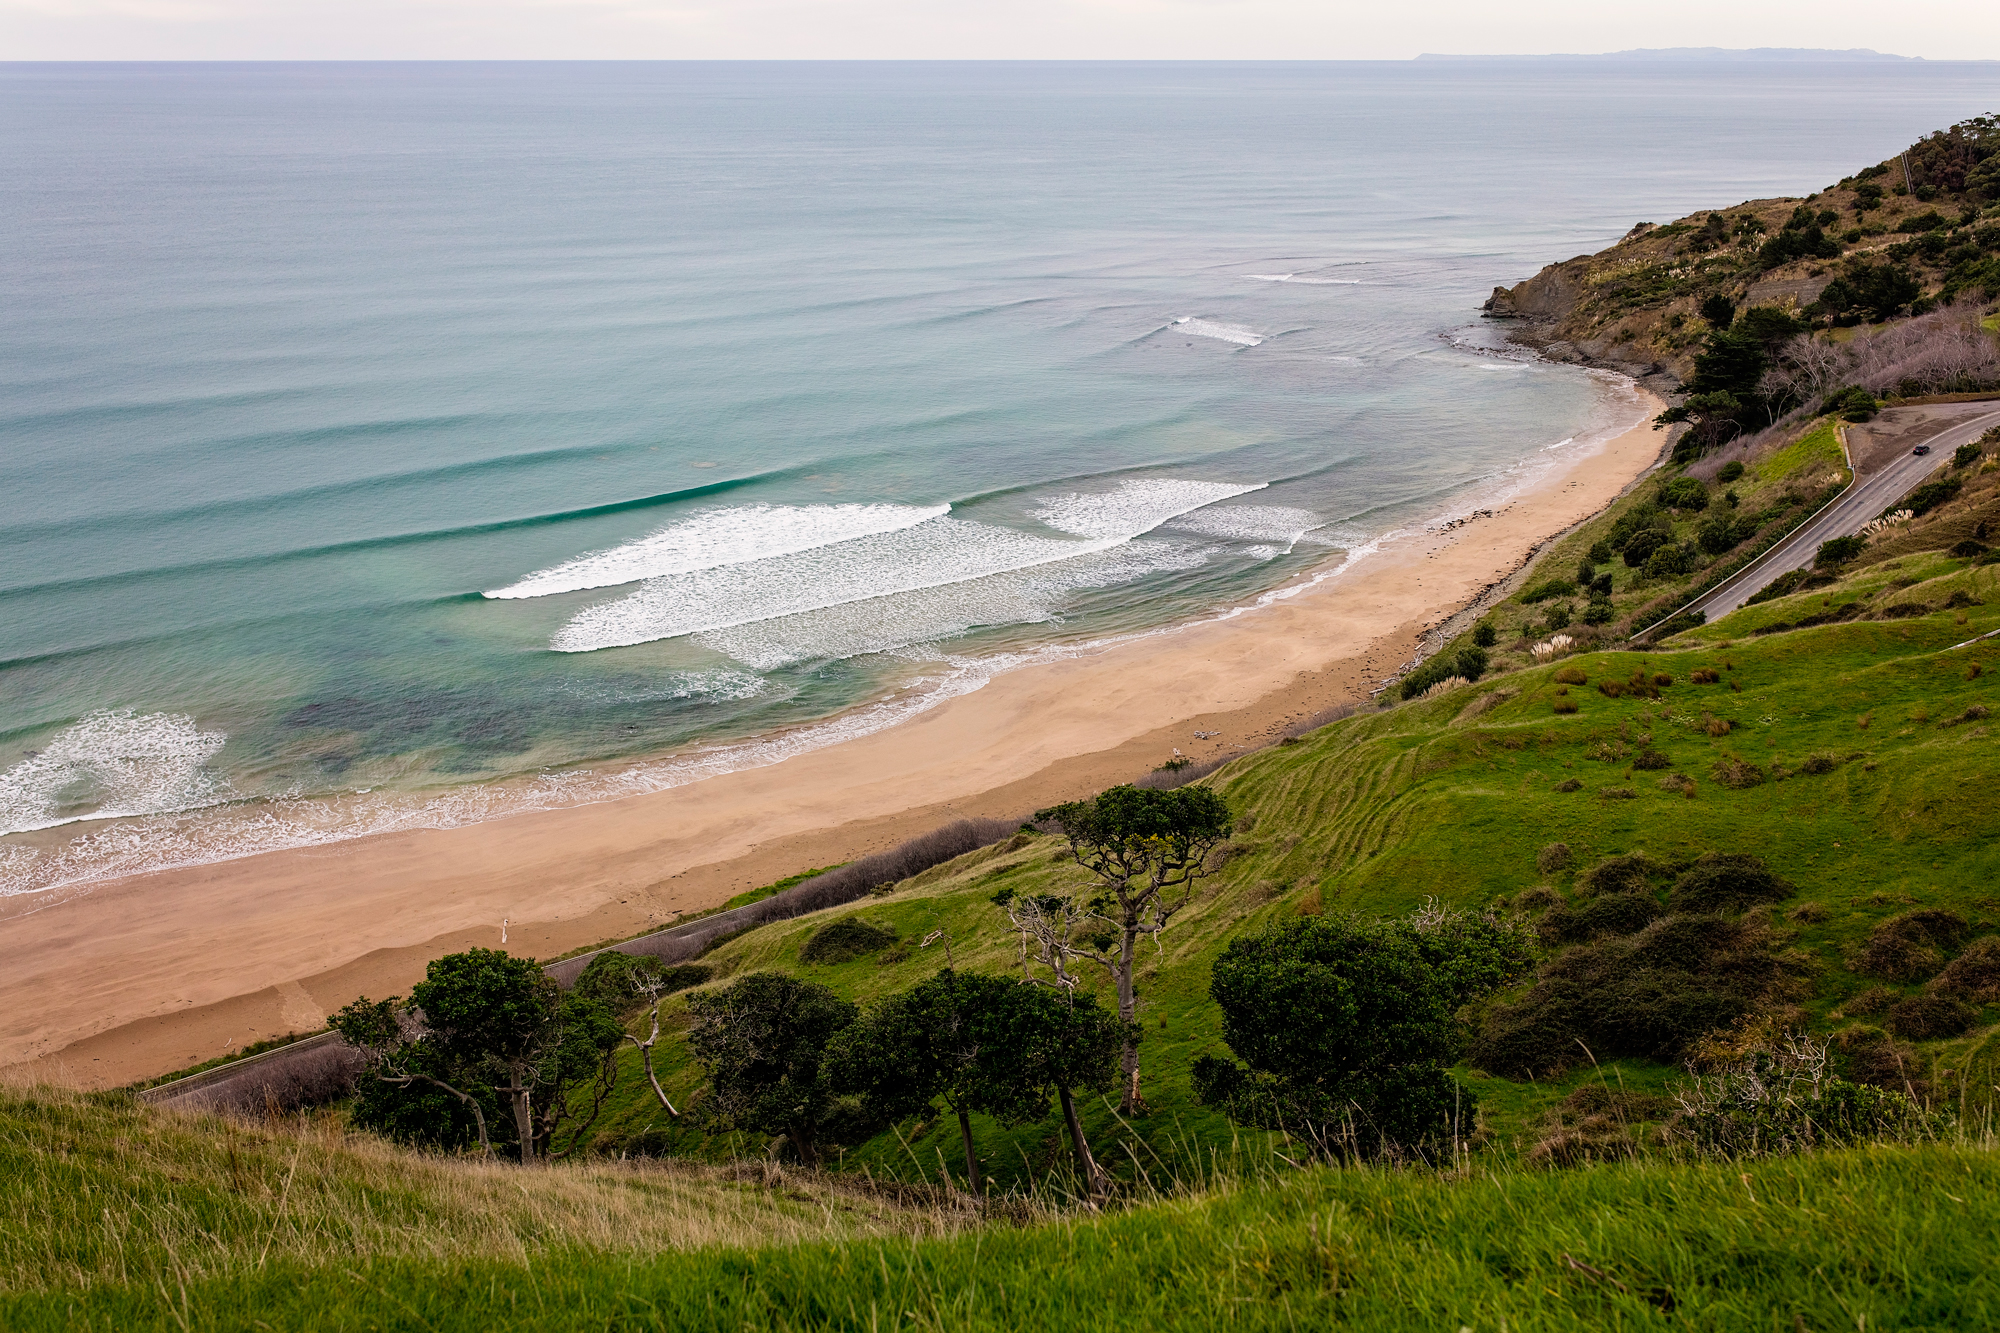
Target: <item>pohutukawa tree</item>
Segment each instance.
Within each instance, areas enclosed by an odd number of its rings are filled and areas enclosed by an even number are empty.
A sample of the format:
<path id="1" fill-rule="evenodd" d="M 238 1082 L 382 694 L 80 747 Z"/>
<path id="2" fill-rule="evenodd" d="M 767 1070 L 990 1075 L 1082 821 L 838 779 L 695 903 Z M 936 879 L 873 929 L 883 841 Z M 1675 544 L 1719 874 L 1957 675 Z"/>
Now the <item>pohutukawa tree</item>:
<path id="1" fill-rule="evenodd" d="M 1227 806 L 1213 790 L 1195 785 L 1163 791 L 1124 786 L 1111 788 L 1092 800 L 1066 803 L 1037 812 L 1036 821 L 1054 823 L 1066 837 L 1078 863 L 1098 878 L 1104 891 L 1093 895 L 996 896 L 1021 940 L 1024 973 L 1073 995 L 1078 981 L 1072 964 L 1081 960 L 1104 968 L 1115 982 L 1119 1017 L 1125 1028 L 1121 1061 L 1121 1109 L 1128 1115 L 1145 1110 L 1140 1088 L 1138 1001 L 1133 975 L 1141 937 L 1157 940 L 1175 915 L 1193 900 L 1196 882 L 1209 872 L 1209 855 L 1229 836 L 1233 825 Z M 1048 979 L 1035 976 L 1037 962 L 1050 972 Z"/>
<path id="2" fill-rule="evenodd" d="M 332 1026 L 367 1056 L 381 1082 L 407 1087 L 420 1082 L 445 1090 L 474 1112 L 482 1147 L 491 1152 L 488 1127 L 476 1088 L 495 1093 L 509 1109 L 523 1165 L 566 1154 L 601 1111 L 615 1083 L 615 1053 L 624 1034 L 608 1010 L 592 998 L 564 994 L 534 961 L 495 950 L 476 949 L 433 960 L 407 1002 L 358 1000 L 333 1017 Z M 567 1148 L 554 1149 L 558 1130 L 569 1121 L 579 1121 Z"/>
<path id="3" fill-rule="evenodd" d="M 830 1042 L 859 1017 L 857 1008 L 825 987 L 771 971 L 747 975 L 726 988 L 692 994 L 686 1003 L 693 1019 L 687 1034 L 687 1047 L 707 1074 L 709 1084 L 700 1108 L 704 1119 L 716 1128 L 782 1135 L 799 1158 L 816 1166 L 827 1143 L 840 1140 L 843 1129 L 857 1130 L 823 1066 Z"/>
<path id="4" fill-rule="evenodd" d="M 1014 1125 L 1038 1120 L 1048 1112 L 1049 1088 L 1032 1064 L 1035 1046 L 1024 1012 L 1035 1000 L 1049 997 L 1014 980 L 946 970 L 875 1007 L 834 1037 L 826 1057 L 832 1083 L 837 1091 L 861 1095 L 874 1115 L 887 1122 L 928 1115 L 940 1099 L 958 1118 L 970 1192 L 983 1193 L 970 1117 L 975 1111 Z"/>

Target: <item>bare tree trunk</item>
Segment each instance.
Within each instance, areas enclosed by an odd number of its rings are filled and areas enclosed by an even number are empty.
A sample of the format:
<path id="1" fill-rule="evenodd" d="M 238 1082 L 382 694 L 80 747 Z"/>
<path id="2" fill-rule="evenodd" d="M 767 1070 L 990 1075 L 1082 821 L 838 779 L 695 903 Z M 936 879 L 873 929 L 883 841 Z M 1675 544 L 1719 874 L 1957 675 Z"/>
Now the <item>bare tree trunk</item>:
<path id="1" fill-rule="evenodd" d="M 977 1157 L 968 1112 L 963 1106 L 956 1106 L 955 1109 L 960 1126 L 970 1192 L 975 1196 L 982 1196 L 983 1192 Z"/>
<path id="2" fill-rule="evenodd" d="M 1143 1113 L 1144 1105 L 1140 1092 L 1136 990 L 1133 975 L 1139 926 L 1136 907 L 1128 907 L 1123 925 L 1120 953 L 1116 971 L 1116 984 L 1119 1016 L 1125 1028 L 1121 1058 L 1121 1113 L 1128 1116 Z"/>
<path id="3" fill-rule="evenodd" d="M 1060 1084 L 1057 1089 L 1060 1103 L 1071 1138 L 1079 1169 L 1084 1178 L 1087 1191 L 1094 1197 L 1102 1195 L 1108 1183 L 1102 1169 L 1095 1160 L 1085 1139 L 1070 1089 Z"/>
<path id="4" fill-rule="evenodd" d="M 631 1034 L 625 1034 L 625 1039 L 633 1041 L 640 1050 L 645 1073 L 661 1105 L 672 1116 L 679 1118 L 680 1113 L 672 1104 L 657 1078 L 650 1060 L 650 1052 L 659 1035 L 659 1007 L 656 1001 L 653 1011 L 651 1037 L 643 1042 Z"/>
<path id="5" fill-rule="evenodd" d="M 531 1088 L 523 1083 L 521 1068 L 510 1070 L 511 1082 L 504 1090 L 509 1097 L 520 1143 L 520 1159 L 522 1166 L 533 1165 L 537 1159 L 535 1151 L 536 1134 L 531 1104 Z"/>

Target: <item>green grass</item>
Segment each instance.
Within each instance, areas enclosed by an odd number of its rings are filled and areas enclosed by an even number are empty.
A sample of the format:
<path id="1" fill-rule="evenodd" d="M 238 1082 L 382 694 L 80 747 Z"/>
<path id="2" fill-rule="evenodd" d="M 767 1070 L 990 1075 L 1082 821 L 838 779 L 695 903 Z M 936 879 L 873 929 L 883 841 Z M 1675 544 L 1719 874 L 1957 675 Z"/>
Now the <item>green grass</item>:
<path id="1" fill-rule="evenodd" d="M 421 1184 L 375 1185 L 374 1214 L 349 1201 L 331 1222 L 319 1202 L 336 1172 L 315 1152 L 306 1182 L 283 1175 L 284 1156 L 239 1151 L 236 1187 L 226 1186 L 217 1127 L 208 1193 L 156 1188 L 141 1197 L 116 1169 L 71 1170 L 74 1226 L 57 1233 L 26 1227 L 17 1209 L 0 1226 L 0 1323 L 12 1330 L 259 1329 L 599 1330 L 884 1329 L 1302 1329 L 1338 1322 L 1363 1329 L 1961 1329 L 1992 1326 L 1999 1313 L 2000 1159 L 1987 1148 L 1942 1144 L 1740 1164 L 1631 1164 L 1554 1173 L 1317 1168 L 1228 1178 L 1197 1194 L 1160 1197 L 1105 1213 L 942 1227 L 913 1210 L 905 1235 L 871 1237 L 824 1209 L 825 1238 L 773 1238 L 759 1248 L 662 1246 L 642 1204 L 604 1226 L 587 1203 L 525 1227 L 497 1188 L 485 1206 L 508 1215 L 512 1252 L 420 1199 Z M 796 1179 L 725 1189 L 742 1221 L 760 1207 L 775 1219 L 813 1210 L 790 1197 L 826 1189 Z M 547 1201 L 579 1182 L 591 1201 L 623 1172 L 639 1190 L 645 1175 L 629 1167 L 555 1168 L 521 1185 Z M 376 1220 L 370 1242 L 343 1251 L 354 1218 Z M 21 1117 L 18 1103 L 0 1115 L 11 1131 Z"/>
<path id="2" fill-rule="evenodd" d="M 300 1125 L 245 1126 L 154 1111 L 110 1098 L 0 1095 L 0 1326 L 10 1328 L 1296 1328 L 1342 1320 L 1362 1328 L 1976 1328 L 1995 1323 L 2000 1164 L 1989 1138 L 2000 1075 L 2000 1009 L 1963 1037 L 1922 1046 L 1935 1088 L 1963 1114 L 1952 1142 L 1725 1165 L 1646 1160 L 1544 1175 L 1522 1165 L 1555 1102 L 1586 1081 L 1665 1092 L 1678 1070 L 1615 1059 L 1534 1084 L 1457 1071 L 1479 1103 L 1474 1150 L 1449 1170 L 1294 1168 L 1284 1139 L 1239 1132 L 1191 1099 L 1188 1066 L 1224 1046 L 1207 987 L 1211 962 L 1236 933 L 1306 910 L 1402 913 L 1432 897 L 1469 908 L 1499 903 L 1608 855 L 1754 851 L 1799 889 L 1771 923 L 1805 987 L 1805 1021 L 1832 1030 L 1865 980 L 1846 961 L 1879 921 L 1920 904 L 1958 911 L 1980 936 L 2000 931 L 2000 723 L 1962 717 L 1974 704 L 2000 710 L 2000 640 L 1957 646 L 2000 625 L 2000 571 L 1930 550 L 1863 565 L 1831 585 L 1748 608 L 1645 653 L 1608 646 L 1414 703 L 1360 714 L 1236 762 L 1208 778 L 1238 816 L 1233 856 L 1140 964 L 1147 1114 L 1124 1120 L 1100 1097 L 1083 1106 L 1093 1144 L 1122 1179 L 1122 1203 L 1095 1215 L 1060 1196 L 1066 1155 L 1054 1120 L 1012 1129 L 975 1118 L 981 1156 L 1009 1200 L 986 1220 L 935 1184 L 956 1169 L 956 1123 L 910 1124 L 848 1152 L 827 1176 L 777 1168 L 744 1136 L 705 1136 L 659 1111 L 629 1050 L 591 1161 L 535 1171 L 406 1153 L 322 1117 Z M 1059 839 L 1024 834 L 920 875 L 871 900 L 746 932 L 707 956 L 721 983 L 760 967 L 794 971 L 866 1004 L 951 964 L 1009 973 L 1018 955 L 992 894 L 1084 884 Z M 851 913 L 894 929 L 896 945 L 835 966 L 803 965 L 799 948 L 826 922 Z M 1828 463 L 1826 425 L 1756 464 L 1743 483 L 1774 492 Z M 1930 614 L 1756 634 L 1847 604 L 1927 603 Z M 678 1104 L 700 1081 L 671 1031 L 655 1059 Z M 1594 537 L 1589 524 L 1547 554 L 1529 582 L 1561 572 Z M 1656 699 L 1599 692 L 1636 671 L 1673 677 Z M 1709 776 L 1719 762 L 1755 764 L 1768 780 L 1735 790 Z M 1573 848 L 1576 868 L 1545 877 L 1536 852 L 1556 840 Z M 1558 667 L 1586 673 L 1555 713 Z M 1641 746 L 1669 755 L 1666 773 L 1631 766 Z M 1676 772 L 1694 779 L 1693 799 L 1658 782 Z M 1818 777 L 1800 771 L 1815 753 L 1840 761 Z M 686 1020 L 678 997 L 662 1007 L 670 1030 Z"/>
<path id="3" fill-rule="evenodd" d="M 2000 913 L 2000 749 L 1989 725 L 1943 726 L 1976 702 L 2000 708 L 2000 643 L 1952 653 L 1950 646 L 2000 625 L 2000 568 L 1930 556 L 1858 571 L 1851 582 L 1748 608 L 1658 652 L 1595 651 L 1565 660 L 1591 679 L 1569 690 L 1580 711 L 1554 714 L 1554 664 L 1490 679 L 1432 700 L 1357 716 L 1240 761 L 1210 778 L 1241 818 L 1237 855 L 1140 963 L 1147 1116 L 1125 1123 L 1100 1101 L 1089 1107 L 1089 1131 L 1128 1178 L 1140 1168 L 1188 1173 L 1233 1134 L 1222 1118 L 1192 1102 L 1185 1071 L 1200 1054 L 1225 1052 L 1207 989 L 1210 962 L 1236 932 L 1318 903 L 1328 909 L 1400 914 L 1430 897 L 1478 908 L 1542 882 L 1535 853 L 1550 841 L 1570 844 L 1578 863 L 1641 849 L 1663 859 L 1752 850 L 1800 888 L 1776 921 L 1783 947 L 1802 952 L 1813 992 L 1803 1006 L 1823 1026 L 1855 992 L 1877 983 L 1849 971 L 1845 959 L 1877 921 L 1916 904 L 1950 907 L 1987 934 Z M 906 986 L 946 964 L 1010 973 L 1018 956 L 991 894 L 1082 883 L 1058 839 L 1023 836 L 922 875 L 882 898 L 753 931 L 709 955 L 718 981 L 763 967 L 797 971 L 863 1003 Z M 752 1146 L 677 1127 L 653 1102 L 633 1066 L 597 1135 L 602 1147 L 719 1156 Z M 846 1166 L 935 1182 L 956 1158 L 954 1122 L 907 1126 L 847 1154 Z M 1940 604 L 1961 589 L 1986 605 L 1890 622 L 1864 621 L 1756 637 L 1748 630 L 1860 595 Z M 977 1121 L 982 1156 L 1001 1183 L 1019 1188 L 1062 1163 L 1054 1120 L 1015 1130 Z M 1532 1087 L 1469 1077 L 1500 1149 L 1532 1139 L 1532 1124 L 1574 1081 Z M 826 921 L 849 912 L 896 929 L 902 945 L 830 968 L 799 964 L 799 946 Z M 1675 677 L 1658 700 L 1603 697 L 1594 685 L 1641 669 Z M 656 1057 L 671 1092 L 692 1094 L 700 1078 L 671 1036 Z M 1760 786 L 1732 791 L 1709 778 L 1723 760 L 1748 761 L 1772 776 Z M 1646 738 L 1673 761 L 1666 773 L 1633 770 L 1629 762 Z M 1624 1061 L 1619 1076 L 1654 1088 L 1672 1072 Z M 1824 904 L 1827 920 L 1793 923 L 1782 914 L 1802 900 Z M 1799 774 L 1805 758 L 1825 752 L 1843 761 L 1828 775 Z M 1694 799 L 1658 786 L 1670 772 L 1694 778 Z M 1722 672 L 1720 684 L 1692 685 L 1689 673 L 1706 665 Z M 1732 722 L 1727 736 L 1708 735 L 1708 718 Z M 1635 800 L 1602 799 L 1610 787 L 1632 788 Z M 1585 784 L 1573 794 L 1553 790 L 1567 777 Z M 1986 674 L 1967 680 L 1969 663 L 1984 658 Z"/>

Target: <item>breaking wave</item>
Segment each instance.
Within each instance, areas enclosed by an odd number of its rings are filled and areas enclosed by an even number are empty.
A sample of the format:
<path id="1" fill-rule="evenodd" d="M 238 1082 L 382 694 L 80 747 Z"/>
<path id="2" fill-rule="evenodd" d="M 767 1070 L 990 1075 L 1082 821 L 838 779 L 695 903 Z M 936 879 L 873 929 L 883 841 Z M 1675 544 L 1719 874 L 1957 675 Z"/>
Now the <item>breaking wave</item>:
<path id="1" fill-rule="evenodd" d="M 138 714 L 129 709 L 93 713 L 52 737 L 45 747 L 0 775 L 0 835 L 42 829 L 82 820 L 161 814 L 216 804 L 231 797 L 226 782 L 206 767 L 227 741 L 225 733 L 201 731 L 191 717 L 172 714 Z"/>

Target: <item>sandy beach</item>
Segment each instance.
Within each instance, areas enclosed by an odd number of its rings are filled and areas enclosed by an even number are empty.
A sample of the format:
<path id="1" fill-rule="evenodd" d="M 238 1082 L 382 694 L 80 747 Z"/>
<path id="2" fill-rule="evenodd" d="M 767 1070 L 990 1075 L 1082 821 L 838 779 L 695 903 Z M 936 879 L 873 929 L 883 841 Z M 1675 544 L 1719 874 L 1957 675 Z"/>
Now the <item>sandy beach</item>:
<path id="1" fill-rule="evenodd" d="M 1336 705 L 1357 702 L 1411 656 L 1423 632 L 1518 568 L 1543 541 L 1605 506 L 1658 460 L 1663 437 L 1645 421 L 1598 446 L 1579 445 L 1486 515 L 1441 531 L 1411 531 L 1346 569 L 1236 613 L 1010 672 L 900 725 L 764 767 L 715 777 L 669 791 L 451 829 L 390 834 L 111 881 L 55 902 L 19 898 L 0 909 L 0 1064 L 21 1075 L 93 1087 L 115 1085 L 188 1065 L 284 1032 L 314 1029 L 350 999 L 405 991 L 431 957 L 475 945 L 499 946 L 504 919 L 509 949 L 544 957 L 640 931 L 792 872 L 851 859 L 965 814 L 1009 818 L 1137 776 L 1179 750 L 1198 758 L 1258 747 L 1293 723 Z M 1663 405 L 1641 392 L 1647 417 Z"/>

